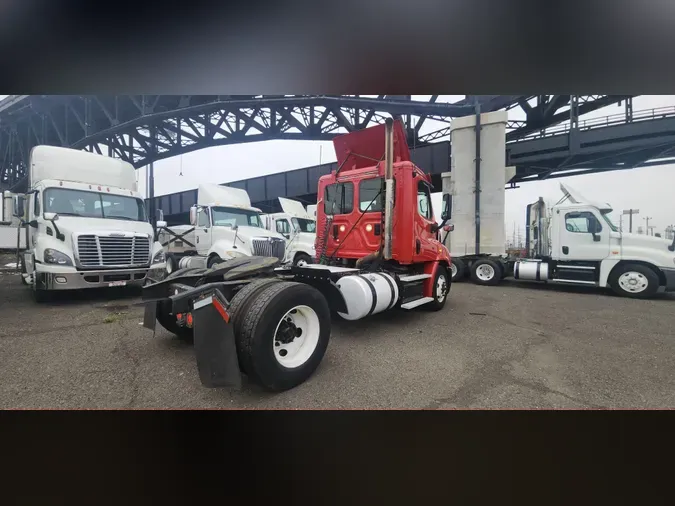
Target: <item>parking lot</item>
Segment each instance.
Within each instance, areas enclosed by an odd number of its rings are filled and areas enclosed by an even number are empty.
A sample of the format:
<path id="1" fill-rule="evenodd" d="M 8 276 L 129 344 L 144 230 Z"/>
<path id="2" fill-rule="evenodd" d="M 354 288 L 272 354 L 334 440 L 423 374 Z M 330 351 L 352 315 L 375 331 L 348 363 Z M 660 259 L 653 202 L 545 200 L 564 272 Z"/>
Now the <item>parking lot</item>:
<path id="1" fill-rule="evenodd" d="M 390 312 L 356 322 L 335 321 L 331 342 L 320 368 L 308 382 L 282 394 L 270 394 L 245 382 L 242 390 L 203 388 L 199 382 L 192 349 L 160 328 L 155 336 L 141 326 L 142 308 L 138 291 L 90 292 L 62 296 L 55 302 L 37 306 L 16 274 L 1 273 L 0 286 L 0 408 L 426 408 L 675 408 L 675 298 L 671 295 L 648 301 L 622 299 L 597 290 L 521 284 L 509 281 L 498 287 L 480 287 L 467 283 L 455 284 L 445 310 L 434 314 L 423 310 Z"/>

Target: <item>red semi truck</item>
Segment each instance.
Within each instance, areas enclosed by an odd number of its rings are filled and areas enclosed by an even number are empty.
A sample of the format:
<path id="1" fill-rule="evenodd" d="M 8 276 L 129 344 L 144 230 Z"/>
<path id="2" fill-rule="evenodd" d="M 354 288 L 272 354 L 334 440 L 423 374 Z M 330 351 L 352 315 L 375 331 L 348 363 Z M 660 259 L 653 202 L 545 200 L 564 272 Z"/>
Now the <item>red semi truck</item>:
<path id="1" fill-rule="evenodd" d="M 182 269 L 143 288 L 146 307 L 144 325 L 154 331 L 156 322 L 179 337 L 194 342 L 201 383 L 209 387 L 240 385 L 242 372 L 255 382 L 273 391 L 288 390 L 308 379 L 321 362 L 329 341 L 332 311 L 351 321 L 397 307 L 411 309 L 420 306 L 434 310 L 444 308 L 450 289 L 450 255 L 437 238 L 438 227 L 431 206 L 429 177 L 412 163 L 401 124 L 388 120 L 386 124 L 337 137 L 334 142 L 340 168 L 319 181 L 317 245 L 319 263 L 280 267 L 279 259 L 260 257 L 235 258 L 207 268 Z M 450 206 L 445 202 L 444 220 Z"/>

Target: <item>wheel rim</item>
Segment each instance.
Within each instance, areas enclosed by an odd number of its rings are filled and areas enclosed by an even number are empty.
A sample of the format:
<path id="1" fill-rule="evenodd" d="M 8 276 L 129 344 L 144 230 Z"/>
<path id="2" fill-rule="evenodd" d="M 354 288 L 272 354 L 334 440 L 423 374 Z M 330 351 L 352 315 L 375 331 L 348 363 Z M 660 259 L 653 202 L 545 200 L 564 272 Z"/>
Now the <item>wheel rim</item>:
<path id="1" fill-rule="evenodd" d="M 454 279 L 457 275 L 458 271 L 457 267 L 453 262 L 451 265 L 451 274 Z"/>
<path id="2" fill-rule="evenodd" d="M 620 275 L 618 282 L 620 287 L 625 291 L 631 293 L 640 293 L 646 290 L 649 284 L 647 277 L 642 273 L 634 271 L 630 271 Z"/>
<path id="3" fill-rule="evenodd" d="M 302 305 L 291 309 L 282 317 L 276 327 L 273 343 L 274 356 L 279 364 L 287 368 L 296 368 L 301 366 L 309 360 L 318 345 L 320 332 L 320 325 L 318 316 L 314 310 L 308 306 Z"/>
<path id="4" fill-rule="evenodd" d="M 491 265 L 487 264 L 480 264 L 476 270 L 476 275 L 480 280 L 485 281 L 489 281 L 493 279 L 495 275 L 495 270 Z"/>
<path id="5" fill-rule="evenodd" d="M 447 281 L 445 275 L 441 274 L 438 277 L 436 285 L 436 297 L 438 302 L 442 303 L 446 299 Z"/>

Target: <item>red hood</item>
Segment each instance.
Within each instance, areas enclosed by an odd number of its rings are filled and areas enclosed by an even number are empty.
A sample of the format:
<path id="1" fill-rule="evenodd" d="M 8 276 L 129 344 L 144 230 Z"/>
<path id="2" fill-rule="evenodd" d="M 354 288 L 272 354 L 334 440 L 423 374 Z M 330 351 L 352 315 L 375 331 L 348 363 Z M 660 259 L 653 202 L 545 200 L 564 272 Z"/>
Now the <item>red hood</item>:
<path id="1" fill-rule="evenodd" d="M 379 160 L 383 160 L 385 152 L 385 125 L 383 124 L 334 137 L 333 142 L 337 159 L 337 166 L 342 167 L 341 172 L 351 170 L 375 166 Z M 394 163 L 411 160 L 404 127 L 401 121 L 396 120 L 394 124 Z M 342 165 L 345 160 L 348 161 Z"/>

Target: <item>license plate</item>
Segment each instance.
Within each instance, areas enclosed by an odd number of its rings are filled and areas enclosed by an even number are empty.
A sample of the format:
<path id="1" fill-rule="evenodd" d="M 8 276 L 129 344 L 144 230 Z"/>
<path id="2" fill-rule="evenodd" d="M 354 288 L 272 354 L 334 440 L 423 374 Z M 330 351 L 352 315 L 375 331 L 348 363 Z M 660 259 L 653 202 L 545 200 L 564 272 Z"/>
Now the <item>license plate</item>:
<path id="1" fill-rule="evenodd" d="M 115 281 L 109 283 L 109 287 L 113 287 L 124 286 L 127 284 L 127 281 Z"/>

